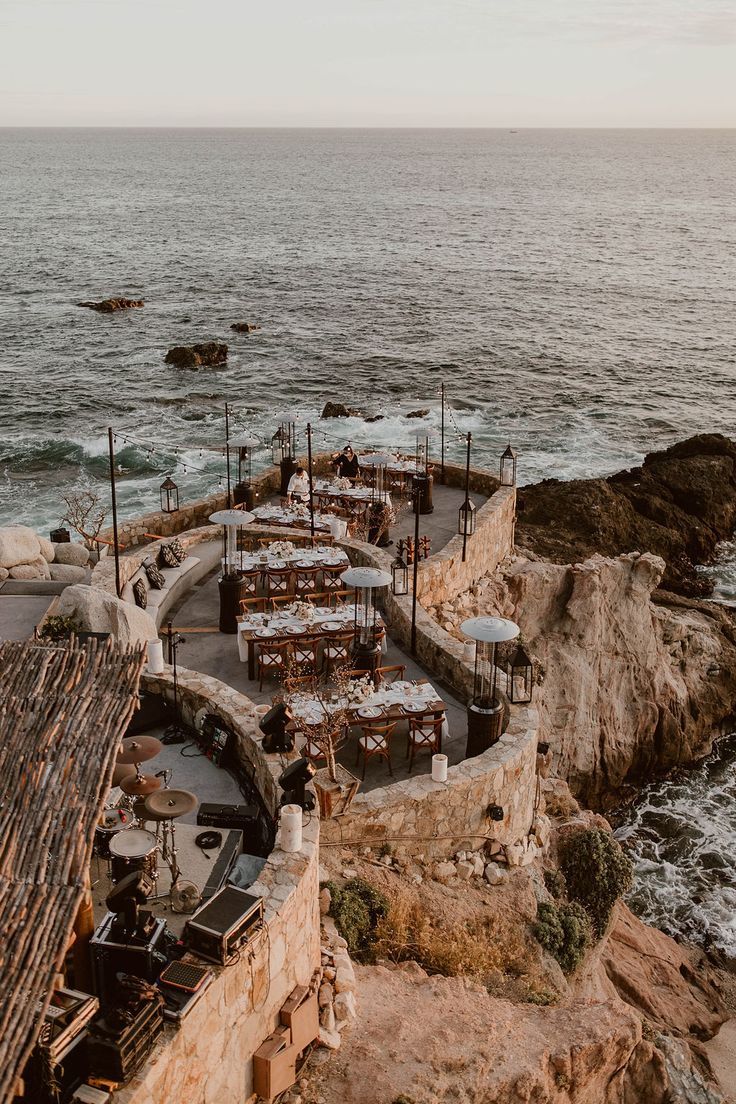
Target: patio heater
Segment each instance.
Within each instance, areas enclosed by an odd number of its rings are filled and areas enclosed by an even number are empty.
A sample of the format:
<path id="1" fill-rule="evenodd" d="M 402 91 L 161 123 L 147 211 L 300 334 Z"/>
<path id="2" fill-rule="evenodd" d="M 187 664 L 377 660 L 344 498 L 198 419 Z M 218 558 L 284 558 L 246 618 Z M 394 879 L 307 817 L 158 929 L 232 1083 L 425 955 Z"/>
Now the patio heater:
<path id="1" fill-rule="evenodd" d="M 167 475 L 160 487 L 160 499 L 161 511 L 170 514 L 178 511 L 179 507 L 179 494 L 177 484 Z"/>
<path id="2" fill-rule="evenodd" d="M 500 482 L 501 486 L 516 486 L 517 455 L 509 443 L 500 458 Z"/>
<path id="3" fill-rule="evenodd" d="M 497 742 L 501 735 L 503 718 L 503 704 L 497 696 L 497 679 L 496 652 L 497 644 L 517 637 L 521 629 L 511 620 L 490 616 L 481 616 L 464 621 L 460 627 L 463 633 L 475 641 L 475 661 L 472 699 L 467 708 L 468 722 L 468 735 L 466 751 L 466 758 L 477 756 Z"/>
<path id="4" fill-rule="evenodd" d="M 368 537 L 368 542 L 381 547 L 388 547 L 391 543 L 389 532 L 390 527 L 386 522 L 385 512 L 389 505 L 389 488 L 387 470 L 391 458 L 382 454 L 378 454 L 373 457 L 372 464 L 373 481 L 369 506 Z"/>
<path id="5" fill-rule="evenodd" d="M 219 621 L 220 633 L 237 634 L 237 617 L 240 612 L 240 601 L 248 596 L 247 583 L 243 582 L 239 569 L 238 548 L 238 530 L 254 520 L 254 515 L 240 510 L 219 510 L 208 517 L 211 523 L 223 526 L 225 537 L 224 543 L 225 551 L 223 571 L 219 579 L 220 608 Z"/>
<path id="6" fill-rule="evenodd" d="M 280 467 L 280 493 L 282 497 L 287 494 L 289 482 L 296 468 L 296 422 L 299 416 L 292 413 L 284 413 L 277 416 L 279 425 L 271 440 L 273 463 Z"/>
<path id="7" fill-rule="evenodd" d="M 421 495 L 415 495 L 414 509 L 423 515 L 433 513 L 433 477 L 429 469 L 429 447 L 430 437 L 436 436 L 436 432 L 432 429 L 418 430 L 416 436 L 416 471 L 413 482 L 421 487 Z"/>
<path id="8" fill-rule="evenodd" d="M 378 623 L 378 614 L 374 599 L 374 590 L 389 586 L 393 581 L 390 573 L 378 569 L 363 567 L 351 567 L 341 575 L 341 581 L 355 590 L 355 614 L 352 662 L 355 669 L 373 671 L 380 665 L 380 645 Z"/>
<path id="9" fill-rule="evenodd" d="M 229 439 L 228 444 L 230 448 L 237 450 L 238 462 L 238 480 L 233 490 L 233 501 L 236 506 L 243 505 L 246 510 L 252 510 L 254 506 L 255 494 L 252 483 L 252 462 L 254 452 L 259 448 L 261 443 L 258 438 L 246 435 L 238 435 Z"/>

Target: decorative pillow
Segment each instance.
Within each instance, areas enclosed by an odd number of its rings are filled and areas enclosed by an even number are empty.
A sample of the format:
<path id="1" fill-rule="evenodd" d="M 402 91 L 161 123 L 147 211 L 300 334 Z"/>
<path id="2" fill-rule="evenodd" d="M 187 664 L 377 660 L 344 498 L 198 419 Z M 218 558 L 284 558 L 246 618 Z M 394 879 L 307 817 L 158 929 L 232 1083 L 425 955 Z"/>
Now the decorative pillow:
<path id="1" fill-rule="evenodd" d="M 169 543 L 162 545 L 160 551 L 161 566 L 173 568 L 178 567 L 184 558 L 184 553 L 179 541 L 173 541 Z"/>
<path id="2" fill-rule="evenodd" d="M 152 588 L 159 589 L 165 588 L 166 582 L 165 578 L 155 563 L 152 561 L 144 564 L 144 569 L 149 583 Z"/>
<path id="3" fill-rule="evenodd" d="M 147 606 L 147 591 L 144 583 L 142 579 L 137 579 L 133 585 L 133 590 L 135 602 L 138 607 L 145 610 Z"/>
<path id="4" fill-rule="evenodd" d="M 176 538 L 170 542 L 170 546 L 177 558 L 179 563 L 182 563 L 186 557 L 186 552 L 180 541 Z"/>

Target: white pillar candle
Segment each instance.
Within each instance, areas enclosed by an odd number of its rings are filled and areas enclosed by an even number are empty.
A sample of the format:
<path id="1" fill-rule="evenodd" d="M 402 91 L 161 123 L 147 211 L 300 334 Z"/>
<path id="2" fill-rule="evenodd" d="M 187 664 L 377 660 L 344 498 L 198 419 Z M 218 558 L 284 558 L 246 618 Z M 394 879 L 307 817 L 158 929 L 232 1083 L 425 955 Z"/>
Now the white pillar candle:
<path id="1" fill-rule="evenodd" d="M 161 639 L 157 638 L 148 642 L 147 648 L 148 662 L 148 671 L 153 674 L 161 674 L 164 670 L 163 647 L 163 643 Z"/>
<path id="2" fill-rule="evenodd" d="M 448 772 L 448 759 L 446 754 L 434 754 L 432 757 L 432 780 L 436 782 L 447 782 Z"/>
<path id="3" fill-rule="evenodd" d="M 302 825 L 303 811 L 300 805 L 293 804 L 284 805 L 281 811 L 281 849 L 286 852 L 299 852 L 302 847 Z"/>
<path id="4" fill-rule="evenodd" d="M 464 643 L 463 657 L 466 662 L 473 663 L 475 658 L 475 643 L 472 641 L 468 641 Z"/>

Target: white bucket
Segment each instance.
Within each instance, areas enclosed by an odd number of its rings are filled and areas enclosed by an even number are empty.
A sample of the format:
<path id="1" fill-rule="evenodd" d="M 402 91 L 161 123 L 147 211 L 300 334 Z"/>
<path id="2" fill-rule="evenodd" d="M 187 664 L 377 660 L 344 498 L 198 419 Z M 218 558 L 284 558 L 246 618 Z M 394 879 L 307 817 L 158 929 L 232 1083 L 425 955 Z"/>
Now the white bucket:
<path id="1" fill-rule="evenodd" d="M 302 847 L 302 827 L 303 811 L 300 805 L 289 804 L 282 807 L 280 826 L 281 832 L 280 841 L 281 849 L 286 852 L 299 852 Z"/>
<path id="2" fill-rule="evenodd" d="M 163 648 L 163 643 L 160 638 L 148 642 L 147 648 L 148 666 L 148 671 L 153 674 L 158 674 L 163 673 L 164 669 Z"/>
<path id="3" fill-rule="evenodd" d="M 448 757 L 444 754 L 439 753 L 432 756 L 432 773 L 431 771 L 432 780 L 436 782 L 447 782 L 448 774 Z"/>

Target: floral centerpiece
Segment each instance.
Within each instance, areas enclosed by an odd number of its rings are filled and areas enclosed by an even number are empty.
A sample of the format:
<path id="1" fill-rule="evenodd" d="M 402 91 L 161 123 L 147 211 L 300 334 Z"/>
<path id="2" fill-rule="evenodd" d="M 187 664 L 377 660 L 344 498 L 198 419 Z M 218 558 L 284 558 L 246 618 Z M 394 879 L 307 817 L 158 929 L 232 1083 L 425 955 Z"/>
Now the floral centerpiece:
<path id="1" fill-rule="evenodd" d="M 345 689 L 346 699 L 350 708 L 355 708 L 363 703 L 375 693 L 375 687 L 370 676 L 366 675 L 358 679 L 350 679 Z"/>
<path id="2" fill-rule="evenodd" d="M 350 479 L 346 477 L 339 477 L 334 480 L 333 486 L 336 490 L 345 491 L 350 490 L 353 486 Z"/>
<path id="3" fill-rule="evenodd" d="M 286 612 L 300 620 L 311 623 L 314 619 L 314 608 L 309 602 L 295 601 L 286 607 Z"/>
<path id="4" fill-rule="evenodd" d="M 280 540 L 269 543 L 268 547 L 268 552 L 275 556 L 285 558 L 289 557 L 294 551 L 294 546 L 292 542 L 287 540 Z"/>

